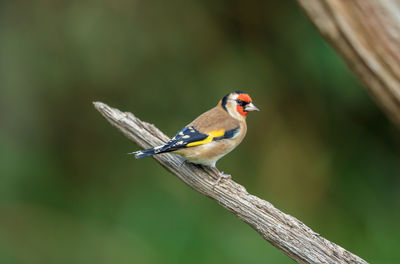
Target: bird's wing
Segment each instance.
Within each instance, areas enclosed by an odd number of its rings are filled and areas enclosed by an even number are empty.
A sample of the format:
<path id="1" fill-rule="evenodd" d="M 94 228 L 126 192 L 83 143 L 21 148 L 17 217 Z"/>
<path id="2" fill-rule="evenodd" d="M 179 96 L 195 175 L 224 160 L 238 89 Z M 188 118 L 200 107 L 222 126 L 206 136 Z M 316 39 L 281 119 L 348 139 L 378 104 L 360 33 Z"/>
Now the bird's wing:
<path id="1" fill-rule="evenodd" d="M 235 136 L 238 131 L 240 127 L 238 126 L 237 128 L 229 130 L 221 129 L 213 130 L 206 134 L 199 132 L 195 127 L 191 126 L 187 126 L 178 133 L 168 142 L 164 146 L 160 147 L 154 149 L 155 154 L 157 154 L 174 151 L 183 148 L 187 148 L 201 145 L 209 143 L 214 141 L 231 138 Z"/>

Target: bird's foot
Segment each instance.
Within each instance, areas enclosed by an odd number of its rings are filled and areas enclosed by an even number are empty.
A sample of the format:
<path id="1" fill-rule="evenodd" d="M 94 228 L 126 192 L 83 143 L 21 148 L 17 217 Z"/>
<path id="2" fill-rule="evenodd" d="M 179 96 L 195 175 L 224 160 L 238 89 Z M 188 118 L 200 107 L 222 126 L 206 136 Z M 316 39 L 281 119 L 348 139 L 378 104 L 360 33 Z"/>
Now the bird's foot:
<path id="1" fill-rule="evenodd" d="M 219 176 L 217 180 L 214 184 L 214 185 L 218 185 L 222 179 L 231 179 L 232 177 L 231 175 L 227 174 L 225 174 L 225 173 L 218 170 L 218 176 Z"/>
<path id="2" fill-rule="evenodd" d="M 189 163 L 185 158 L 181 163 L 179 167 L 181 168 L 184 164 L 188 164 Z"/>

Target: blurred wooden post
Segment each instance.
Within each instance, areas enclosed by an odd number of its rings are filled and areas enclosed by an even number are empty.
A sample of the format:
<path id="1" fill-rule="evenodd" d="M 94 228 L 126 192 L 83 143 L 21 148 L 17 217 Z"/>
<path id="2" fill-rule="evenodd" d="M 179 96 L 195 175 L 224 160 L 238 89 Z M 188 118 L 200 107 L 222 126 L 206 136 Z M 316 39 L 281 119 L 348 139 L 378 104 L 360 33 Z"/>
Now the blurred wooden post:
<path id="1" fill-rule="evenodd" d="M 339 246 L 320 236 L 299 220 L 278 210 L 270 203 L 248 193 L 244 187 L 231 180 L 223 180 L 218 186 L 213 185 L 218 176 L 210 169 L 203 167 L 199 168 L 183 162 L 182 158 L 176 155 L 168 154 L 153 156 L 156 161 L 196 191 L 215 200 L 222 206 L 233 213 L 240 219 L 257 231 L 263 238 L 282 251 L 288 256 L 299 263 L 366 263 L 364 260 Z M 99 102 L 94 102 L 95 107 L 111 124 L 117 128 L 126 136 L 141 147 L 145 148 L 157 146 L 167 142 L 170 139 L 154 126 L 140 120 L 130 113 L 125 113 Z"/>
<path id="2" fill-rule="evenodd" d="M 400 128 L 400 0 L 297 0 L 319 31 L 334 47 L 342 56 L 349 66 L 356 74 L 390 119 Z"/>

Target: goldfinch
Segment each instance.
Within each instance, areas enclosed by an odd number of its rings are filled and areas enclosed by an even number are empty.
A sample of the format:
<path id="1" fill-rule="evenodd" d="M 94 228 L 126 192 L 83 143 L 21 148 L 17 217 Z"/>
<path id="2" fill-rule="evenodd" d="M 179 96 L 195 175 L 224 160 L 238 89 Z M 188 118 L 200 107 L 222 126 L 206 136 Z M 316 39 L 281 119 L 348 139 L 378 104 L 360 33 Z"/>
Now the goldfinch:
<path id="1" fill-rule="evenodd" d="M 204 113 L 186 126 L 164 145 L 131 153 L 138 159 L 149 156 L 170 152 L 180 155 L 186 160 L 193 163 L 211 167 L 220 176 L 215 184 L 218 184 L 224 178 L 230 178 L 232 176 L 219 171 L 216 167 L 216 162 L 240 144 L 247 132 L 246 117 L 250 111 L 260 111 L 253 103 L 250 96 L 246 92 L 236 91 L 227 95 L 220 100 L 217 106 Z"/>

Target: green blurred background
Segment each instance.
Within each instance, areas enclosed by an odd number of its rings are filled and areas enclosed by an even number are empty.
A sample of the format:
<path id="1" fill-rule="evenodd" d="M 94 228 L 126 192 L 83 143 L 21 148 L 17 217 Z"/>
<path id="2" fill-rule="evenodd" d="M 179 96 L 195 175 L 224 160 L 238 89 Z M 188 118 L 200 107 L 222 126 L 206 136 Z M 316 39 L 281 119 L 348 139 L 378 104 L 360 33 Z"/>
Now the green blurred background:
<path id="1" fill-rule="evenodd" d="M 290 259 L 266 242 L 254 231 L 212 200 L 199 195 L 150 159 L 136 160 L 125 153 L 139 149 L 104 120 L 92 105 L 92 101 L 102 101 L 154 124 L 170 136 L 201 113 L 212 107 L 227 93 L 236 90 L 247 91 L 262 111 L 248 115 L 248 136 L 236 150 L 219 162 L 218 168 L 229 173 L 250 192 L 273 203 L 276 207 L 296 217 L 325 237 L 373 263 L 400 263 L 400 138 L 397 130 L 382 113 L 341 59 L 321 37 L 294 1 L 230 0 L 219 1 L 103 0 L 48 0 L 26 1 L 4 0 L 0 5 L 0 263 L 293 263 Z"/>

